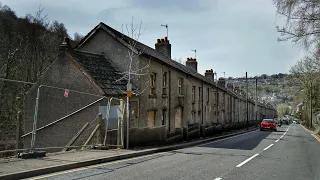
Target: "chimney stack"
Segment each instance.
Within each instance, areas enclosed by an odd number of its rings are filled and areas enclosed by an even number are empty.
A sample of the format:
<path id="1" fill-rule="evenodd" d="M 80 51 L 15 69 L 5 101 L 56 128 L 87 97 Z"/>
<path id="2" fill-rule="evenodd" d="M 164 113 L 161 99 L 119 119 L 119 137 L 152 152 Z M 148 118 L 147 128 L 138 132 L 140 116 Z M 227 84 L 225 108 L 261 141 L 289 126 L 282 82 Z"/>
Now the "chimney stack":
<path id="1" fill-rule="evenodd" d="M 240 91 L 239 86 L 235 86 L 234 89 L 235 92 L 240 93 L 239 91 L 239 89 Z"/>
<path id="2" fill-rule="evenodd" d="M 214 81 L 214 73 L 212 69 L 208 70 L 206 70 L 205 75 L 205 77 L 209 78 L 213 83 Z"/>
<path id="3" fill-rule="evenodd" d="M 186 62 L 186 66 L 196 71 L 197 73 L 197 63 L 196 59 L 192 58 L 187 58 Z"/>
<path id="4" fill-rule="evenodd" d="M 165 56 L 171 59 L 171 45 L 167 37 L 163 38 L 165 39 L 157 39 L 157 41 L 155 45 L 155 50 L 162 53 Z"/>
<path id="5" fill-rule="evenodd" d="M 70 50 L 68 49 L 72 49 L 72 47 L 70 45 L 70 39 L 68 37 L 64 37 L 64 39 L 62 43 L 59 47 L 59 54 L 60 56 L 60 52 L 64 52 Z"/>
<path id="6" fill-rule="evenodd" d="M 225 87 L 226 82 L 224 78 L 222 77 L 220 77 L 218 81 L 218 85 L 222 87 Z"/>
<path id="7" fill-rule="evenodd" d="M 229 89 L 233 90 L 234 86 L 233 88 L 233 84 L 228 83 L 227 86 Z"/>

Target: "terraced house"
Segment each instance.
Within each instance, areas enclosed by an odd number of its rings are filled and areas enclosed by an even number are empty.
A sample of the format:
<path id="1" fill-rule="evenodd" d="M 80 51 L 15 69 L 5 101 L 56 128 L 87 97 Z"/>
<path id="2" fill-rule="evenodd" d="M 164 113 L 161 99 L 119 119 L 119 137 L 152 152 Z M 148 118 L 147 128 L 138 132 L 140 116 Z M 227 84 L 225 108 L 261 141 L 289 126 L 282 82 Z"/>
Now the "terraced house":
<path id="1" fill-rule="evenodd" d="M 206 71 L 204 76 L 199 73 L 197 69 L 199 63 L 197 59 L 191 58 L 186 58 L 186 66 L 171 59 L 171 44 L 168 38 L 157 39 L 154 48 L 149 47 L 128 37 L 103 23 L 100 23 L 85 36 L 74 48 L 66 41 L 60 53 L 58 58 L 44 75 L 40 83 L 84 91 L 111 97 L 125 98 L 126 82 L 121 76 L 121 72 L 126 72 L 130 63 L 128 56 L 128 50 L 133 53 L 132 69 L 142 69 L 146 68 L 143 75 L 134 77 L 132 81 L 136 93 L 130 100 L 130 145 L 140 145 L 154 143 L 165 143 L 205 136 L 226 130 L 244 127 L 246 120 L 246 96 L 244 92 L 228 84 L 222 77 L 216 80 L 212 69 Z M 49 128 L 57 128 L 55 132 L 60 132 L 64 129 L 71 129 L 75 135 L 87 121 L 94 118 L 99 110 L 99 105 L 82 111 L 80 117 L 76 115 L 68 118 L 63 125 Z M 274 107 L 263 104 L 258 104 L 256 118 L 254 112 L 255 102 L 249 98 L 248 112 L 249 116 L 249 122 L 267 117 L 273 118 L 277 115 Z M 49 112 L 39 110 L 39 122 L 42 116 L 44 124 L 49 123 L 63 116 L 58 113 L 49 117 Z M 32 88 L 28 101 L 30 106 L 26 116 L 30 123 L 34 114 L 33 101 L 36 88 Z M 53 144 L 57 146 L 65 146 L 73 135 L 69 135 Z M 58 105 L 50 105 L 59 110 L 55 111 L 60 113 Z M 26 132 L 31 131 L 31 126 L 27 126 Z M 51 104 L 59 103 L 52 99 Z M 93 97 L 92 102 L 98 99 Z M 63 71 L 65 73 L 57 78 Z M 136 46 L 131 46 L 133 41 Z M 73 61 L 68 63 L 62 61 Z M 59 60 L 59 65 L 55 66 Z"/>

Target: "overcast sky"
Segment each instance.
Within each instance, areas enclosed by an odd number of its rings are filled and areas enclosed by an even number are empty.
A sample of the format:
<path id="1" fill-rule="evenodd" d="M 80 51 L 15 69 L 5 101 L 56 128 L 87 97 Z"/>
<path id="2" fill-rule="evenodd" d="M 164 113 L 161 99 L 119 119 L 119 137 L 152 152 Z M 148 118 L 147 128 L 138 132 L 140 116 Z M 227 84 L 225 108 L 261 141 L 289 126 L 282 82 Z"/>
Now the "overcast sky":
<path id="1" fill-rule="evenodd" d="M 80 0 L 0 0 L 4 5 L 8 5 L 16 12 L 18 16 L 24 16 L 28 13 L 35 14 L 40 4 L 44 8 L 44 12 L 50 20 L 57 20 L 65 24 L 71 37 L 75 31 L 84 36 L 101 21 L 114 28 L 121 31 L 121 24 L 131 23 L 131 17 L 134 16 L 136 23 L 143 22 L 142 27 L 146 29 L 140 40 L 144 43 L 154 48 L 156 39 L 166 37 L 166 30 L 160 24 L 169 24 L 169 39 L 172 45 L 172 58 L 180 58 L 184 60 L 188 57 L 193 57 L 195 53 L 190 50 L 197 49 L 198 72 L 203 74 L 206 69 L 212 69 L 218 73 L 218 76 L 223 76 L 222 72 L 226 72 L 226 77 L 233 76 L 244 76 L 247 70 L 249 76 L 278 73 L 287 73 L 291 66 L 303 56 L 303 51 L 296 47 L 290 42 L 277 42 L 278 34 L 275 29 L 276 25 L 282 22 L 276 15 L 272 0 L 160 0 L 92 0 L 90 1 Z"/>

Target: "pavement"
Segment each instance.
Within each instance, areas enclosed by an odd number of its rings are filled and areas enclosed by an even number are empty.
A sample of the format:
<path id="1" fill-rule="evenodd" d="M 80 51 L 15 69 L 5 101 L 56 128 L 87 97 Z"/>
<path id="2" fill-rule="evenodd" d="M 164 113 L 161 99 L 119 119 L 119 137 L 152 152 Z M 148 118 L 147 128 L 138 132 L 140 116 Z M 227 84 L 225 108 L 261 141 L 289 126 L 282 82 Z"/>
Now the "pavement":
<path id="1" fill-rule="evenodd" d="M 191 179 L 230 180 L 237 180 L 241 179 L 248 180 L 318 180 L 320 179 L 320 142 L 299 124 L 293 124 L 289 126 L 283 125 L 277 132 L 261 131 L 258 130 L 243 134 L 214 141 L 203 143 L 197 146 L 157 153 L 126 159 L 77 168 L 44 175 L 31 178 L 32 179 L 62 179 L 120 179 L 176 179 L 187 180 Z"/>
<path id="2" fill-rule="evenodd" d="M 207 138 L 199 139 L 188 142 L 184 142 L 177 144 L 167 146 L 159 147 L 146 147 L 141 149 L 127 150 L 93 150 L 77 151 L 73 151 L 54 153 L 48 153 L 46 157 L 42 158 L 30 159 L 10 158 L 4 159 L 0 159 L 0 179 L 19 179 L 36 176 L 61 171 L 98 164 L 120 160 L 147 155 L 160 152 L 176 150 L 179 149 L 194 146 L 208 142 L 229 137 L 240 134 L 247 133 L 247 130 L 241 130 L 222 134 Z M 258 128 L 250 127 L 249 132 L 257 129 Z"/>

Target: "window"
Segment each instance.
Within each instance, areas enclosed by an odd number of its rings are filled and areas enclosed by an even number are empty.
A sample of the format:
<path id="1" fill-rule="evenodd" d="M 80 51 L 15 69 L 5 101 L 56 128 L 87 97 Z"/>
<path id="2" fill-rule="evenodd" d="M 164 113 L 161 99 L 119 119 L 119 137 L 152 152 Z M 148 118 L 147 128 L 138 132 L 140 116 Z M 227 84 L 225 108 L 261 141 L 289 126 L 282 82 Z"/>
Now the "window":
<path id="1" fill-rule="evenodd" d="M 150 76 L 150 95 L 154 95 L 155 94 L 156 82 L 156 74 L 155 73 L 151 73 Z"/>
<path id="2" fill-rule="evenodd" d="M 165 125 L 166 119 L 166 109 L 163 109 L 162 112 L 162 125 Z"/>
<path id="3" fill-rule="evenodd" d="M 198 111 L 198 122 L 201 122 L 201 111 Z"/>
<path id="4" fill-rule="evenodd" d="M 167 80 L 167 72 L 163 72 L 163 94 L 166 94 Z"/>
<path id="5" fill-rule="evenodd" d="M 201 87 L 199 87 L 199 91 L 198 96 L 199 94 L 198 100 L 200 104 L 201 98 Z"/>
<path id="6" fill-rule="evenodd" d="M 182 95 L 182 92 L 183 80 L 184 79 L 180 78 L 178 80 L 178 91 L 179 95 Z"/>
<path id="7" fill-rule="evenodd" d="M 210 88 L 207 88 L 207 102 L 209 102 L 209 98 Z"/>
<path id="8" fill-rule="evenodd" d="M 192 86 L 192 102 L 195 102 L 195 86 Z"/>

